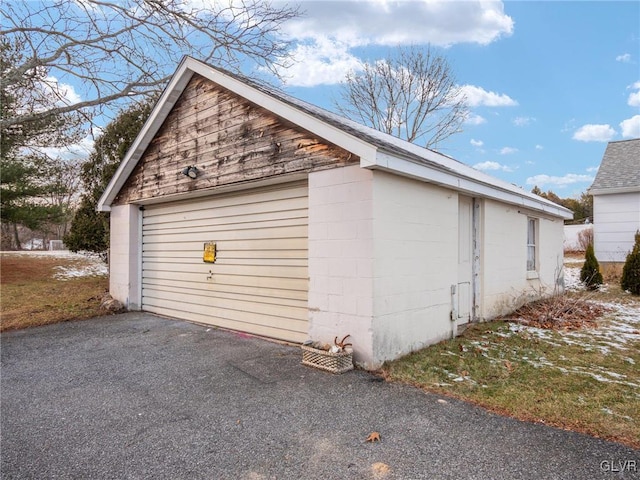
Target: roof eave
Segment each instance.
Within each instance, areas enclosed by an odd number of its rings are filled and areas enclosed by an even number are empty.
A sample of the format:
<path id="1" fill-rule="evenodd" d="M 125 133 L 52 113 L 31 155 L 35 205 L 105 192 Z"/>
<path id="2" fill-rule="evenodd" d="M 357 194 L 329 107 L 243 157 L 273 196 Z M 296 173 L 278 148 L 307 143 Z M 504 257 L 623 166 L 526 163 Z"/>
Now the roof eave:
<path id="1" fill-rule="evenodd" d="M 378 151 L 375 162 L 371 162 L 365 165 L 361 161 L 361 166 L 371 169 L 380 169 L 400 174 L 408 177 L 442 186 L 475 196 L 497 200 L 551 216 L 561 218 L 566 220 L 573 219 L 573 211 L 544 199 L 539 200 L 526 195 L 503 189 L 494 184 L 489 184 L 466 176 L 460 175 L 445 168 L 437 168 L 431 165 L 415 162 L 386 152 Z"/>
<path id="2" fill-rule="evenodd" d="M 631 186 L 629 187 L 622 187 L 600 188 L 589 188 L 587 191 L 588 194 L 593 196 L 600 195 L 614 194 L 625 193 L 633 193 L 640 192 L 640 186 Z"/>

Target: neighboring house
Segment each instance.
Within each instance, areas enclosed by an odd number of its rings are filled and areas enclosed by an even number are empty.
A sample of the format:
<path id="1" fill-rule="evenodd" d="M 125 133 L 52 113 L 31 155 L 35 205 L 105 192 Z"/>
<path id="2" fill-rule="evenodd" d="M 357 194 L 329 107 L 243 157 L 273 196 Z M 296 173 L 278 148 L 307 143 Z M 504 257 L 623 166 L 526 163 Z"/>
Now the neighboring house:
<path id="1" fill-rule="evenodd" d="M 597 259 L 601 262 L 624 262 L 627 254 L 631 251 L 634 243 L 634 235 L 640 228 L 640 139 L 609 142 L 606 149 L 595 179 L 588 191 L 593 197 L 594 248 Z"/>
<path id="2" fill-rule="evenodd" d="M 498 316 L 527 300 L 562 289 L 563 219 L 572 217 L 571 211 L 452 159 L 358 124 L 264 86 L 185 57 L 98 203 L 100 211 L 111 211 L 110 293 L 126 307 L 294 342 L 310 339 L 328 342 L 350 333 L 357 364 L 374 369 L 384 362 L 456 334 L 461 325 Z"/>

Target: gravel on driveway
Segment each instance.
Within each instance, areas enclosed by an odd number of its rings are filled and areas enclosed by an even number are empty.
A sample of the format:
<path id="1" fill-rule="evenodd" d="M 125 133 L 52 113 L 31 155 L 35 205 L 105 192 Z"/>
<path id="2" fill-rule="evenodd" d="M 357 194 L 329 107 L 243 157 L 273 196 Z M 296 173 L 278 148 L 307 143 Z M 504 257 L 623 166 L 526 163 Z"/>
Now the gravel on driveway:
<path id="1" fill-rule="evenodd" d="M 640 478 L 640 451 L 585 435 L 502 417 L 469 404 L 404 385 L 387 383 L 364 371 L 335 375 L 301 365 L 300 348 L 143 313 L 137 312 L 4 333 L 1 338 L 0 439 L 1 478 L 122 479 L 607 479 Z M 364 442 L 374 430 L 381 434 L 381 442 Z"/>

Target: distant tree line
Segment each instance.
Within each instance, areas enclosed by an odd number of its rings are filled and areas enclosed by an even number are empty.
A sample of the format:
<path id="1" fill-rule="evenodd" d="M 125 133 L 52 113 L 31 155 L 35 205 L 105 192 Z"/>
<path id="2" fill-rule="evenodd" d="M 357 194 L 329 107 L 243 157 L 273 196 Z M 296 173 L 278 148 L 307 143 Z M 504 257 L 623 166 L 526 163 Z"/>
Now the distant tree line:
<path id="1" fill-rule="evenodd" d="M 593 222 L 593 197 L 584 191 L 578 198 L 562 198 L 550 190 L 544 193 L 537 185 L 530 191 L 537 195 L 560 205 L 572 211 L 574 215 L 573 220 L 564 222 L 567 224 L 574 224 L 589 223 Z"/>
<path id="2" fill-rule="evenodd" d="M 105 252 L 109 245 L 109 217 L 107 213 L 97 211 L 97 204 L 108 184 L 151 112 L 155 100 L 151 99 L 146 101 L 133 105 L 121 112 L 105 129 L 103 134 L 96 140 L 94 149 L 89 158 L 82 166 L 81 173 L 81 179 L 84 193 L 74 217 L 69 231 L 64 237 L 64 243 L 71 251 L 82 251 Z"/>

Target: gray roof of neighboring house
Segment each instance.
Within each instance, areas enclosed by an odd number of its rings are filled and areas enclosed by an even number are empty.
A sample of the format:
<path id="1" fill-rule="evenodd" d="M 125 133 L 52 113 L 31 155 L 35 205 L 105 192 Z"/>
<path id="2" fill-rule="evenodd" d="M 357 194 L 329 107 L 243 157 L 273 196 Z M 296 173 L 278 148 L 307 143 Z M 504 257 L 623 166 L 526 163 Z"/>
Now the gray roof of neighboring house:
<path id="1" fill-rule="evenodd" d="M 636 139 L 609 142 L 605 151 L 602 161 L 595 179 L 589 190 L 592 194 L 603 193 L 608 193 L 604 190 L 621 191 L 640 191 L 640 138 Z"/>

